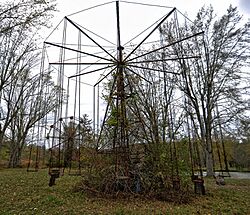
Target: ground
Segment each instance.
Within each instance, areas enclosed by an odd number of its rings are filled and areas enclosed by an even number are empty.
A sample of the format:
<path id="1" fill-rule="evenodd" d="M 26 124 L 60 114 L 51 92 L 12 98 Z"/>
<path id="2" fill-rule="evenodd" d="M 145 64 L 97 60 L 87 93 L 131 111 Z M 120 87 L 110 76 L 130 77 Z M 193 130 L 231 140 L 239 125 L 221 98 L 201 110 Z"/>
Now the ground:
<path id="1" fill-rule="evenodd" d="M 73 191 L 73 186 L 82 178 L 78 176 L 70 176 L 66 175 L 56 180 L 56 186 L 48 187 L 49 177 L 46 170 L 40 170 L 37 172 L 26 172 L 25 169 L 5 169 L 0 171 L 0 214 L 78 214 L 183 214 L 240 214 L 250 214 L 250 179 L 226 179 L 226 186 L 220 186 L 216 185 L 213 179 L 206 179 L 206 184 L 207 195 L 203 196 L 196 196 L 192 202 L 188 204 L 177 204 L 152 200 L 147 200 L 139 198 L 114 200 L 102 198 L 89 198 L 83 193 Z"/>

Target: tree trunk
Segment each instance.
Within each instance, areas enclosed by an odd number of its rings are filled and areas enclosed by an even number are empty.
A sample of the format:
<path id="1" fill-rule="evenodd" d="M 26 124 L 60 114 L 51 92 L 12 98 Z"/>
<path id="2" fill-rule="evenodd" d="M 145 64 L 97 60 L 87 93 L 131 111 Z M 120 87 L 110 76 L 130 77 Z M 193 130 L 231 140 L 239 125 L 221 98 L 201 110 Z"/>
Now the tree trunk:
<path id="1" fill-rule="evenodd" d="M 1 123 L 0 126 L 0 152 L 1 152 L 4 142 L 4 133 L 1 129 Z"/>
<path id="2" fill-rule="evenodd" d="M 207 176 L 214 176 L 213 163 L 213 159 L 212 152 L 209 152 L 207 149 L 206 152 L 206 162 Z"/>
<path id="3" fill-rule="evenodd" d="M 212 141 L 210 137 L 208 136 L 206 139 L 206 151 L 205 149 L 206 157 L 206 162 L 207 176 L 214 176 L 213 161 L 212 145 Z"/>
<path id="4" fill-rule="evenodd" d="M 212 139 L 212 106 L 210 97 L 207 98 L 208 104 L 206 108 L 207 116 L 204 120 L 205 121 L 206 141 L 206 160 L 207 176 L 214 176 L 214 163 L 213 156 Z M 208 91 L 210 95 L 210 92 L 211 91 L 210 87 Z M 211 86 L 211 84 L 207 84 L 210 86 Z M 204 113 L 205 115 L 205 110 Z"/>
<path id="5" fill-rule="evenodd" d="M 20 148 L 15 144 L 11 150 L 10 158 L 9 159 L 8 168 L 16 168 L 21 166 L 21 150 L 22 152 L 21 148 Z"/>

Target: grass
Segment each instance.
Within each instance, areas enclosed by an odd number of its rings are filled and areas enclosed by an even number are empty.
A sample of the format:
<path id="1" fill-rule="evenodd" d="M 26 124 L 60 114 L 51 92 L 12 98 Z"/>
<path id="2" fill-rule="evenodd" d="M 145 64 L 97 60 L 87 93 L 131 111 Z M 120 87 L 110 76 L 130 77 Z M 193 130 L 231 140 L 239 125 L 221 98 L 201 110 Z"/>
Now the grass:
<path id="1" fill-rule="evenodd" d="M 223 214 L 250 214 L 250 180 L 226 179 L 226 186 L 217 186 L 213 179 L 206 179 L 206 186 L 207 194 L 204 196 L 198 196 L 189 204 L 178 205 L 173 203 L 164 202 L 153 200 L 145 200 L 137 198 L 123 199 L 116 200 L 101 198 L 89 198 L 83 193 L 77 192 L 73 192 L 73 186 L 82 178 L 75 176 L 70 176 L 66 175 L 56 180 L 56 185 L 52 187 L 48 186 L 49 177 L 46 170 L 40 170 L 37 172 L 31 172 L 27 173 L 24 169 L 1 169 L 0 174 L 0 214 L 56 214 L 134 214 Z"/>

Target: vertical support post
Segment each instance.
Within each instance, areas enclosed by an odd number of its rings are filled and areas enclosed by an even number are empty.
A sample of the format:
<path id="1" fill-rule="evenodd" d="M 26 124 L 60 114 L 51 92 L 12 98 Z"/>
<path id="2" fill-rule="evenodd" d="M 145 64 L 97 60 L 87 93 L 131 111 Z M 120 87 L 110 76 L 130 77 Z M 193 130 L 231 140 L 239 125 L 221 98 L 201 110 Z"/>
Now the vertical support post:
<path id="1" fill-rule="evenodd" d="M 93 86 L 93 124 L 94 138 L 94 142 L 95 140 L 96 132 L 95 128 L 96 120 L 96 118 L 95 120 L 96 116 L 95 109 L 96 111 L 95 102 L 95 86 Z"/>
<path id="2" fill-rule="evenodd" d="M 99 128 L 100 118 L 99 120 L 100 116 L 100 104 L 99 97 L 100 99 L 99 95 L 100 97 L 99 92 L 100 88 L 98 83 L 97 88 L 97 132 L 99 135 Z"/>
<path id="3" fill-rule="evenodd" d="M 119 5 L 119 1 L 116 1 L 117 24 L 117 70 L 116 74 L 117 78 L 116 87 L 116 96 L 117 121 L 114 140 L 115 138 L 117 142 L 114 142 L 114 147 L 116 154 L 116 176 L 119 177 L 118 172 L 118 167 L 119 165 L 124 172 L 123 175 L 126 179 L 124 186 L 126 187 L 127 186 L 127 182 L 129 171 L 129 158 L 128 139 L 126 130 L 127 125 L 126 114 L 126 101 L 124 81 L 124 71 L 123 50 L 124 49 L 121 45 L 120 28 L 120 22 Z"/>

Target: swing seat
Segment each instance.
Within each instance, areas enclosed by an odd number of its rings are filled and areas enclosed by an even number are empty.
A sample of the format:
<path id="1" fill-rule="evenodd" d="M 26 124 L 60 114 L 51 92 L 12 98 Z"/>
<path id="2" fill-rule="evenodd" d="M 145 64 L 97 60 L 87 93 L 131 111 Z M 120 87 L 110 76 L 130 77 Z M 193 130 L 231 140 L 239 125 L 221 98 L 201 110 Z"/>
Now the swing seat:
<path id="1" fill-rule="evenodd" d="M 56 177 L 54 178 L 59 178 L 60 172 L 60 170 L 58 169 L 55 169 L 51 170 L 50 174 L 49 172 L 50 176 Z"/>
<path id="2" fill-rule="evenodd" d="M 202 179 L 198 179 L 200 178 L 196 179 L 193 180 L 194 184 L 194 189 L 196 194 L 205 195 L 205 191 L 204 180 Z"/>
<path id="3" fill-rule="evenodd" d="M 49 185 L 50 187 L 56 184 L 55 183 L 56 178 L 59 178 L 60 172 L 60 170 L 58 169 L 53 169 L 55 170 L 50 170 L 52 171 L 48 174 L 52 177 L 50 177 Z"/>
<path id="4" fill-rule="evenodd" d="M 219 185 L 225 185 L 226 184 L 225 181 L 224 177 L 220 175 L 219 175 L 215 177 L 216 181 L 216 184 Z"/>

